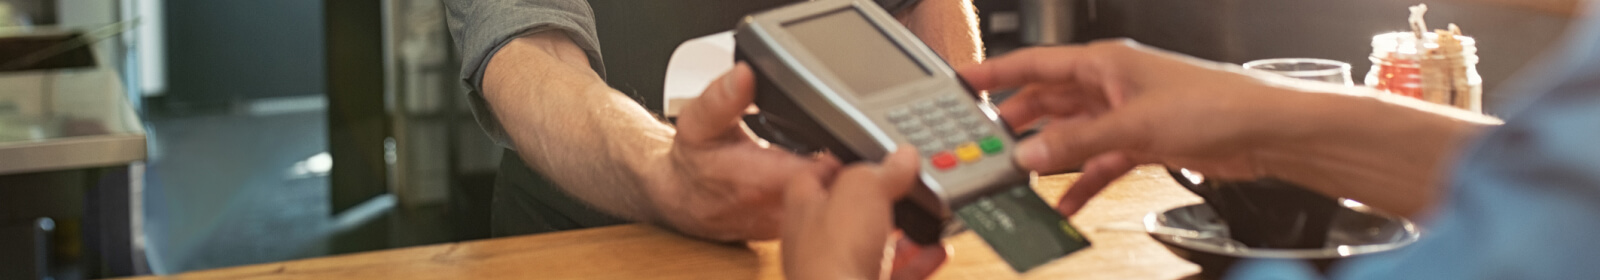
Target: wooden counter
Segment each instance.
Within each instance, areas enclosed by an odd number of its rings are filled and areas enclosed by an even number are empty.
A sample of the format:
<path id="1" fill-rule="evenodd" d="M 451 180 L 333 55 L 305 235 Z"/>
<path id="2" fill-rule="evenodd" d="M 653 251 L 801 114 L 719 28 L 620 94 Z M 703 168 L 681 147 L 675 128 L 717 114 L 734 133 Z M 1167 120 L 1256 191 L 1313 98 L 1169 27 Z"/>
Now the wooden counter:
<path id="1" fill-rule="evenodd" d="M 576 231 L 436 245 L 194 272 L 166 277 L 145 277 L 139 279 L 565 279 L 782 279 L 777 241 L 755 242 L 747 244 L 718 244 L 699 241 L 647 226 L 624 225 Z M 1199 198 L 1180 189 L 1161 168 L 1143 167 L 1114 183 L 1072 220 L 1094 244 L 1089 248 L 1022 275 L 1015 273 L 974 234 L 969 233 L 947 239 L 956 252 L 933 279 L 1176 279 L 1198 272 L 1198 268 L 1172 255 L 1144 233 L 1102 228 L 1136 227 L 1142 216 L 1149 212 L 1199 202 Z M 1076 178 L 1076 174 L 1040 178 L 1035 188 L 1048 200 L 1055 200 Z"/>

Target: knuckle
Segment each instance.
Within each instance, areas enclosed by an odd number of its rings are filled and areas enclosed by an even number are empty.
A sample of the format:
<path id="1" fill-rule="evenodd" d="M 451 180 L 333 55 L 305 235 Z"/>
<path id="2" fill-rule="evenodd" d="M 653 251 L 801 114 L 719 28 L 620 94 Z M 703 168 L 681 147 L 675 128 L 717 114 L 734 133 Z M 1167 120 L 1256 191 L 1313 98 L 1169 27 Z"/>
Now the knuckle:
<path id="1" fill-rule="evenodd" d="M 1021 61 L 1036 61 L 1042 59 L 1047 59 L 1059 57 L 1061 53 L 1070 51 L 1073 47 L 1065 46 L 1036 46 L 1034 47 L 1029 47 L 1015 51 L 1011 54 L 1007 54 L 1006 57 L 1014 57 L 1018 59 L 1017 63 L 1025 63 Z"/>
<path id="2" fill-rule="evenodd" d="M 1118 38 L 1114 39 L 1107 39 L 1094 41 L 1088 45 L 1088 49 L 1094 52 L 1110 55 L 1125 55 L 1135 51 L 1141 44 L 1132 39 L 1124 38 Z"/>
<path id="3" fill-rule="evenodd" d="M 837 179 L 835 184 L 842 183 L 865 182 L 876 182 L 876 168 L 870 165 L 858 165 L 847 168 L 839 174 L 839 178 Z"/>
<path id="4" fill-rule="evenodd" d="M 737 202 L 734 204 L 749 207 L 759 207 L 781 197 L 782 188 L 778 188 L 769 186 L 753 186 L 749 187 L 738 188 L 735 198 Z"/>
<path id="5" fill-rule="evenodd" d="M 711 185 L 716 185 L 716 187 L 721 188 L 727 188 L 729 184 L 721 180 L 722 174 L 711 169 L 705 168 L 696 168 L 693 172 L 693 176 L 698 179 L 703 180 L 712 181 Z"/>
<path id="6" fill-rule="evenodd" d="M 1081 133 L 1063 133 L 1056 143 L 1056 147 L 1050 150 L 1060 153 L 1067 151 L 1079 150 L 1089 142 L 1089 136 Z"/>
<path id="7" fill-rule="evenodd" d="M 1113 124 L 1121 127 L 1124 132 L 1122 141 L 1126 141 L 1125 145 L 1136 150 L 1146 151 L 1158 148 L 1160 143 L 1156 142 L 1155 137 L 1148 136 L 1153 132 L 1160 131 L 1161 124 L 1150 118 L 1128 118 L 1119 123 Z"/>
<path id="8" fill-rule="evenodd" d="M 1027 57 L 1035 57 L 1049 55 L 1057 50 L 1061 49 L 1061 47 L 1049 47 L 1041 46 L 1039 47 L 1030 47 L 1016 51 L 1016 56 Z"/>
<path id="9" fill-rule="evenodd" d="M 1130 38 L 1111 38 L 1109 39 L 1102 39 L 1093 41 L 1088 45 L 1092 48 L 1123 49 L 1129 48 L 1140 43 Z"/>

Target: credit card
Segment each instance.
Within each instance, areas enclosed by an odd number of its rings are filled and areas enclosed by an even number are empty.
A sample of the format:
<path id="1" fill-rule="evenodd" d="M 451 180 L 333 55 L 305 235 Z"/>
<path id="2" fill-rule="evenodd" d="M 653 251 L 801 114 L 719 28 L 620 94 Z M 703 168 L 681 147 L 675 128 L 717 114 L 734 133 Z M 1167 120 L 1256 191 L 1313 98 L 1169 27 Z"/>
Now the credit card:
<path id="1" fill-rule="evenodd" d="M 1087 247 L 1091 244 L 1066 220 L 1033 191 L 1028 185 L 1024 184 L 1002 192 L 982 198 L 957 210 L 957 215 L 968 228 L 972 230 L 984 240 L 1017 272 L 1024 272 Z"/>

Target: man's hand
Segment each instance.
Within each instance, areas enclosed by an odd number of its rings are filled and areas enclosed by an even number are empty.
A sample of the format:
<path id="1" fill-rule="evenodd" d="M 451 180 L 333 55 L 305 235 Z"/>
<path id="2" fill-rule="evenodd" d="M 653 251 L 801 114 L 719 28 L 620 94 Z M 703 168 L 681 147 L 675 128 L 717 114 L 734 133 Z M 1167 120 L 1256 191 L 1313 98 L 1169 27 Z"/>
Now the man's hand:
<path id="1" fill-rule="evenodd" d="M 522 158 L 534 168 L 557 182 L 565 191 L 606 212 L 636 221 L 653 222 L 696 236 L 719 240 L 769 239 L 777 236 L 781 213 L 781 186 L 794 176 L 824 176 L 838 167 L 837 161 L 825 156 L 814 159 L 771 148 L 747 132 L 739 119 L 753 98 L 753 77 L 747 66 L 740 66 L 706 89 L 705 93 L 688 105 L 676 128 L 661 123 L 630 98 L 606 86 L 590 68 L 583 52 L 560 32 L 542 32 L 514 40 L 494 56 L 485 75 L 485 94 Z"/>
<path id="2" fill-rule="evenodd" d="M 1438 180 L 1458 144 L 1472 134 L 1485 118 L 1463 115 L 1463 111 L 1409 99 L 1397 98 L 1369 89 L 1308 83 L 1156 50 L 1125 40 L 1078 46 L 1027 49 L 960 71 L 977 90 L 1021 88 L 1021 92 L 1000 106 L 1000 111 L 1010 123 L 1026 127 L 1048 119 L 1039 136 L 1019 144 L 1015 159 L 1023 167 L 1049 174 L 1081 166 L 1085 174 L 1071 187 L 1059 206 L 1064 214 L 1072 214 L 1094 194 L 1138 164 L 1157 163 L 1193 169 L 1214 178 L 1243 179 L 1271 176 L 1291 181 L 1331 196 L 1350 197 L 1399 214 L 1415 214 L 1431 203 L 1437 192 Z"/>
<path id="3" fill-rule="evenodd" d="M 719 240 L 762 239 L 776 237 L 783 193 L 781 186 L 793 176 L 809 176 L 817 178 L 835 171 L 839 163 L 830 156 L 807 159 L 773 148 L 747 130 L 740 120 L 745 108 L 754 101 L 753 73 L 743 63 L 713 84 L 698 98 L 684 107 L 679 117 L 668 164 L 673 174 L 655 182 L 666 182 L 665 192 L 653 195 L 666 222 L 687 233 Z M 976 31 L 976 18 L 969 0 L 925 0 L 900 19 L 953 66 L 973 65 L 982 59 Z"/>
<path id="4" fill-rule="evenodd" d="M 703 94 L 686 105 L 678 121 L 677 132 L 666 164 L 670 170 L 662 190 L 667 192 L 654 197 L 662 207 L 664 220 L 686 233 L 721 240 L 769 239 L 777 236 L 781 216 L 783 187 L 792 177 L 819 178 L 831 175 L 839 165 L 837 160 L 825 155 L 812 159 L 801 157 L 784 150 L 774 148 L 748 131 L 741 120 L 746 108 L 753 103 L 755 86 L 749 65 L 742 63 L 708 87 Z"/>
<path id="5" fill-rule="evenodd" d="M 738 119 L 752 98 L 752 78 L 747 66 L 741 66 L 710 88 L 681 114 L 676 128 L 663 124 L 628 96 L 608 87 L 594 72 L 587 55 L 562 32 L 545 31 L 514 39 L 494 54 L 485 69 L 482 92 L 496 118 L 502 124 L 518 155 L 532 168 L 558 184 L 562 190 L 603 211 L 629 220 L 656 222 L 692 235 L 719 240 L 762 239 L 776 237 L 780 214 L 781 186 L 792 176 L 818 176 L 832 172 L 839 164 L 830 157 L 807 158 L 771 148 L 745 130 Z M 981 57 L 969 0 L 925 0 L 904 18 L 914 33 L 928 41 L 930 46 L 956 66 L 976 63 Z"/>
<path id="6" fill-rule="evenodd" d="M 798 176 L 789 182 L 786 204 L 787 210 L 782 247 L 785 275 L 790 280 L 824 279 L 879 279 L 885 245 L 893 230 L 892 205 L 915 185 L 920 161 L 914 149 L 905 147 L 887 157 L 882 166 L 871 164 L 857 164 L 845 169 L 834 178 Z M 890 279 L 906 280 L 923 279 L 930 275 L 944 262 L 947 252 L 944 246 L 921 247 L 905 238 L 896 243 L 895 258 Z"/>

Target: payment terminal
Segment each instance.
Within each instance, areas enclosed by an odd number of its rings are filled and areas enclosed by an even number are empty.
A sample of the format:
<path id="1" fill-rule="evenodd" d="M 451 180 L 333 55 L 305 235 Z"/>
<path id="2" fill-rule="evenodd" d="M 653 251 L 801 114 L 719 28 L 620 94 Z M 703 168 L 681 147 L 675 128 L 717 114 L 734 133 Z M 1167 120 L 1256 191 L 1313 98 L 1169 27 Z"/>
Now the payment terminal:
<path id="1" fill-rule="evenodd" d="M 766 130 L 763 136 L 774 143 L 804 153 L 827 150 L 847 163 L 859 160 L 879 161 L 901 145 L 913 145 L 921 154 L 920 186 L 895 206 L 896 223 L 912 240 L 928 245 L 968 227 L 984 232 L 973 222 L 998 231 L 1018 232 L 1017 218 L 1000 213 L 998 218 L 987 213 L 1006 210 L 1006 201 L 989 201 L 985 198 L 1012 192 L 1032 199 L 1020 203 L 1047 213 L 1031 213 L 1055 219 L 1041 223 L 1051 231 L 1065 231 L 1070 244 L 1064 254 L 1088 244 L 1028 187 L 1030 174 L 1013 163 L 1012 154 L 1016 141 L 991 105 L 981 100 L 938 55 L 888 13 L 869 0 L 824 0 L 798 3 L 750 15 L 736 28 L 737 57 L 750 63 L 758 76 L 756 104 L 761 110 L 759 121 L 750 124 L 753 129 Z M 1013 239 L 985 237 L 994 246 L 996 239 Z"/>

